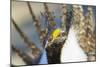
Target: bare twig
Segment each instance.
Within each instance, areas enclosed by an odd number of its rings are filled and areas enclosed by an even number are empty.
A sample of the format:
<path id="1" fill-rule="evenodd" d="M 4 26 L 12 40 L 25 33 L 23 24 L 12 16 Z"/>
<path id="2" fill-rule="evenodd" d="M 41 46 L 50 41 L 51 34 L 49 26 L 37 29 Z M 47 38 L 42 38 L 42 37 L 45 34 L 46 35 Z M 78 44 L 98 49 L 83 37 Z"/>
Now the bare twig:
<path id="1" fill-rule="evenodd" d="M 40 39 L 41 43 L 42 41 L 42 45 L 44 48 L 43 43 L 43 42 L 45 35 L 45 30 L 42 30 L 39 22 L 36 18 L 34 12 L 32 10 L 30 2 L 27 2 L 27 3 L 29 10 L 30 13 L 32 17 L 34 23 L 33 24 L 35 25 L 36 29 L 37 33 L 38 32 Z"/>
<path id="2" fill-rule="evenodd" d="M 25 53 L 13 46 L 13 43 L 11 47 L 12 49 L 12 50 L 18 54 L 18 56 L 22 57 L 21 58 L 27 65 L 38 64 L 39 58 L 38 59 L 34 54 L 33 57 L 29 55 L 26 53 Z M 37 56 L 39 57 L 39 55 Z"/>
<path id="3" fill-rule="evenodd" d="M 74 13 L 73 11 L 74 17 L 74 21 L 73 22 L 75 23 L 73 23 L 78 35 L 78 39 L 80 46 L 84 51 L 86 54 L 88 58 L 87 57 L 88 61 L 92 61 L 90 59 L 91 53 L 92 51 L 94 55 L 95 53 L 94 54 L 95 50 L 95 36 L 93 34 L 92 28 L 93 30 L 92 23 L 94 21 L 91 21 L 90 17 L 93 17 L 88 14 L 90 13 L 87 13 L 88 15 L 84 17 L 83 14 L 83 10 L 82 6 L 76 5 L 75 6 L 74 4 L 73 9 Z"/>
<path id="4" fill-rule="evenodd" d="M 61 25 L 62 23 L 61 28 L 65 31 L 66 31 L 66 27 L 67 19 L 67 10 L 66 5 L 62 5 L 62 12 L 61 21 L 62 21 Z"/>
<path id="5" fill-rule="evenodd" d="M 54 21 L 54 18 L 49 10 L 48 6 L 45 2 L 44 4 L 45 16 L 48 21 Z"/>
<path id="6" fill-rule="evenodd" d="M 35 43 L 31 42 L 28 37 L 24 34 L 25 33 L 21 31 L 23 30 L 21 30 L 13 19 L 11 19 L 13 24 L 20 35 L 24 40 L 25 44 L 26 42 L 28 46 L 33 50 L 39 50 L 35 45 Z"/>

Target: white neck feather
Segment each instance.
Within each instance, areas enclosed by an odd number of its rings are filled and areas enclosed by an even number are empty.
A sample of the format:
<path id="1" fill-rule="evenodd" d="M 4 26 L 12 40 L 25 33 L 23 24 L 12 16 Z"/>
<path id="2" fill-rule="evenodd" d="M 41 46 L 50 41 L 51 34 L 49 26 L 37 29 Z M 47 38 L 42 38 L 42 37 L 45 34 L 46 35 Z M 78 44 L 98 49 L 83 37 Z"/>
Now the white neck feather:
<path id="1" fill-rule="evenodd" d="M 61 52 L 61 62 L 76 62 L 83 61 L 87 61 L 87 57 L 84 52 L 80 47 L 77 39 L 76 34 L 74 31 L 73 27 L 71 27 L 69 31 L 68 38 L 67 40 L 66 40 Z"/>

